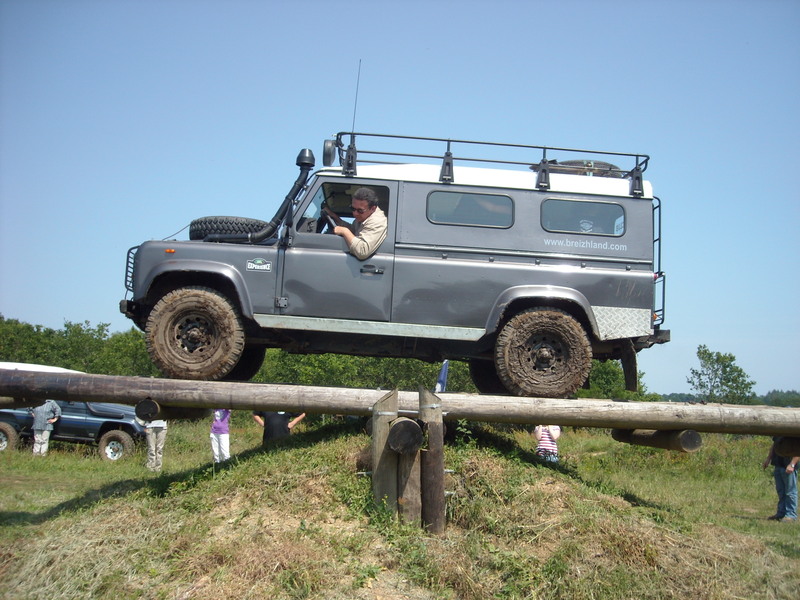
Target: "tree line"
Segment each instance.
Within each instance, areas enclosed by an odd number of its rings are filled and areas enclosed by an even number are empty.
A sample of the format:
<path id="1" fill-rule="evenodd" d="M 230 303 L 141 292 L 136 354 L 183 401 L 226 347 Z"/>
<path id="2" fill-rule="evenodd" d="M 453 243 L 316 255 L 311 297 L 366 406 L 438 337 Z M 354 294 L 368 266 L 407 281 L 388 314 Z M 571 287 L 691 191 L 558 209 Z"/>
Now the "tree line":
<path id="1" fill-rule="evenodd" d="M 161 377 L 148 355 L 143 332 L 133 328 L 123 332 L 109 332 L 109 324 L 74 323 L 66 321 L 62 329 L 54 329 L 5 318 L 0 314 L 0 361 L 29 363 L 55 366 L 94 374 Z M 293 355 L 278 349 L 268 349 L 265 361 L 252 380 L 257 382 L 381 389 L 394 389 L 414 391 L 421 385 L 430 389 L 434 387 L 441 365 L 413 359 L 376 358 L 329 354 L 317 355 Z M 588 398 L 613 398 L 634 401 L 677 401 L 800 406 L 799 392 L 774 390 L 759 398 L 752 391 L 754 383 L 737 364 L 733 355 L 710 351 L 705 345 L 698 349 L 699 369 L 692 369 L 687 380 L 695 393 L 661 395 L 648 392 L 639 373 L 639 392 L 625 391 L 623 371 L 618 361 L 594 361 L 587 386 L 578 391 L 578 396 Z M 476 393 L 467 363 L 450 360 L 447 391 Z"/>

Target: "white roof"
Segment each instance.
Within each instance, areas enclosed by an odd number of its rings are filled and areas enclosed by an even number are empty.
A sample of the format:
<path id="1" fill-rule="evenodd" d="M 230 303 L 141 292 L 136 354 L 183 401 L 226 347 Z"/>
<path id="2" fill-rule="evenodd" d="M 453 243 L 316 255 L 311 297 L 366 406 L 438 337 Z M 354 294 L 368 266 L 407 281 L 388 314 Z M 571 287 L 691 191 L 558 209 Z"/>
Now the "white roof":
<path id="1" fill-rule="evenodd" d="M 493 169 L 473 167 L 453 166 L 453 184 L 532 190 L 536 189 L 537 174 L 531 170 Z M 551 172 L 549 193 L 560 192 L 582 193 L 615 196 L 630 196 L 630 180 L 626 178 L 618 178 L 556 173 Z M 421 164 L 358 164 L 357 169 L 357 177 L 362 178 L 387 180 L 438 183 L 441 170 L 441 165 Z M 328 167 L 318 170 L 317 174 L 331 175 L 344 177 L 340 167 Z M 649 181 L 643 181 L 644 198 L 652 198 L 653 194 L 652 187 Z"/>
<path id="2" fill-rule="evenodd" d="M 41 365 L 25 363 L 5 362 L 0 362 L 0 369 L 28 371 L 49 372 L 82 373 L 78 371 L 52 366 Z"/>

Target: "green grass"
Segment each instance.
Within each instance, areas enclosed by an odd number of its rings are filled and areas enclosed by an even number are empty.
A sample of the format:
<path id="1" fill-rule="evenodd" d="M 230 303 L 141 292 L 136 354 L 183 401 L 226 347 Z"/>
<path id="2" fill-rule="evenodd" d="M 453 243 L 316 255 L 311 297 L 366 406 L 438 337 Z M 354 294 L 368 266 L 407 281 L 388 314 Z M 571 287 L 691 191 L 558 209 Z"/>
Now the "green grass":
<path id="1" fill-rule="evenodd" d="M 356 475 L 356 457 L 370 441 L 355 425 L 345 421 L 305 421 L 291 438 L 262 451 L 259 431 L 247 413 L 235 413 L 232 428 L 232 460 L 220 467 L 211 463 L 207 423 L 170 423 L 162 474 L 154 475 L 145 470 L 143 450 L 122 463 L 103 462 L 91 447 L 54 443 L 47 458 L 34 460 L 27 451 L 0 453 L 0 576 L 3 598 L 240 598 L 311 599 L 392 598 L 421 599 L 634 598 L 791 598 L 800 587 L 799 527 L 764 520 L 774 511 L 775 495 L 769 471 L 760 470 L 769 439 L 708 435 L 703 450 L 690 456 L 619 444 L 604 432 L 566 430 L 560 441 L 562 463 L 555 468 L 535 462 L 532 436 L 522 429 L 458 424 L 458 442 L 447 446 L 448 525 L 444 536 L 429 536 L 416 527 L 400 524 L 371 500 L 370 478 Z"/>

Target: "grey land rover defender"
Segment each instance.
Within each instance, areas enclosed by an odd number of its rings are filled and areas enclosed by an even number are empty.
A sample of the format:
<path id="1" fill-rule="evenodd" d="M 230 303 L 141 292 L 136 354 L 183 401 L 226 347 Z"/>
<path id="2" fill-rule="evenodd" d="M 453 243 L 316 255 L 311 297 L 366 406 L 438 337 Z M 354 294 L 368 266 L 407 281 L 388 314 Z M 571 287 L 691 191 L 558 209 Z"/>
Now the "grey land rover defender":
<path id="1" fill-rule="evenodd" d="M 661 204 L 643 174 L 650 160 L 647 155 L 447 139 L 344 132 L 324 142 L 323 168 L 316 170 L 313 152 L 304 148 L 296 158 L 300 174 L 271 221 L 237 217 L 204 217 L 191 222 L 188 240 L 149 241 L 128 250 L 125 297 L 119 307 L 145 334 L 150 357 L 166 376 L 185 379 L 248 380 L 258 371 L 269 346 L 295 353 L 326 353 L 468 361 L 474 382 L 482 393 L 567 398 L 587 380 L 592 360 L 621 359 L 628 389 L 637 389 L 636 352 L 670 340 L 664 324 L 664 275 L 661 269 Z M 386 240 L 364 261 L 350 254 L 342 237 L 333 234 L 325 207 L 349 221 L 353 193 L 364 186 L 373 190 L 388 221 Z"/>

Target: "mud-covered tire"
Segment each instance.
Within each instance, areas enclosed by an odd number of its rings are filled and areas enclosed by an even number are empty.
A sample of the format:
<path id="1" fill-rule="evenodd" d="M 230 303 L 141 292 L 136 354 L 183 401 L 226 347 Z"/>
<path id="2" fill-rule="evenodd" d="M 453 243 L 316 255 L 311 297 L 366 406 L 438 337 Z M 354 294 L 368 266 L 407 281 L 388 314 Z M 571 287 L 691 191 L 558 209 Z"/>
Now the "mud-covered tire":
<path id="1" fill-rule="evenodd" d="M 147 350 L 155 365 L 168 377 L 180 379 L 209 380 L 219 380 L 229 374 L 243 355 L 245 337 L 241 317 L 229 299 L 218 291 L 202 287 L 188 287 L 175 290 L 163 296 L 155 305 L 148 318 L 145 331 Z"/>
<path id="2" fill-rule="evenodd" d="M 559 309 L 551 308 L 535 308 L 521 312 L 510 319 L 501 330 L 495 345 L 495 363 L 500 380 L 511 393 L 522 396 L 565 398 L 572 396 L 588 377 L 591 367 L 592 352 L 587 335 L 582 326 L 569 314 Z"/>
<path id="3" fill-rule="evenodd" d="M 475 386 L 481 394 L 494 395 L 508 395 L 509 391 L 505 387 L 499 377 L 494 362 L 491 360 L 469 359 L 469 370 L 472 381 Z"/>
<path id="4" fill-rule="evenodd" d="M 117 461 L 132 455 L 135 449 L 134 440 L 127 432 L 120 430 L 111 430 L 102 435 L 98 443 L 98 449 L 102 459 L 108 461 Z"/>
<path id="5" fill-rule="evenodd" d="M 190 240 L 203 240 L 207 235 L 218 234 L 228 235 L 233 234 L 243 234 L 259 232 L 267 227 L 268 223 L 264 221 L 256 219 L 240 217 L 222 216 L 209 216 L 196 219 L 190 222 L 189 235 Z"/>
<path id="6" fill-rule="evenodd" d="M 259 370 L 265 359 L 266 347 L 262 346 L 246 346 L 239 361 L 233 369 L 226 375 L 222 378 L 226 381 L 249 381 Z"/>
<path id="7" fill-rule="evenodd" d="M 17 448 L 19 444 L 19 435 L 16 429 L 8 423 L 0 422 L 0 451 L 13 450 Z"/>

